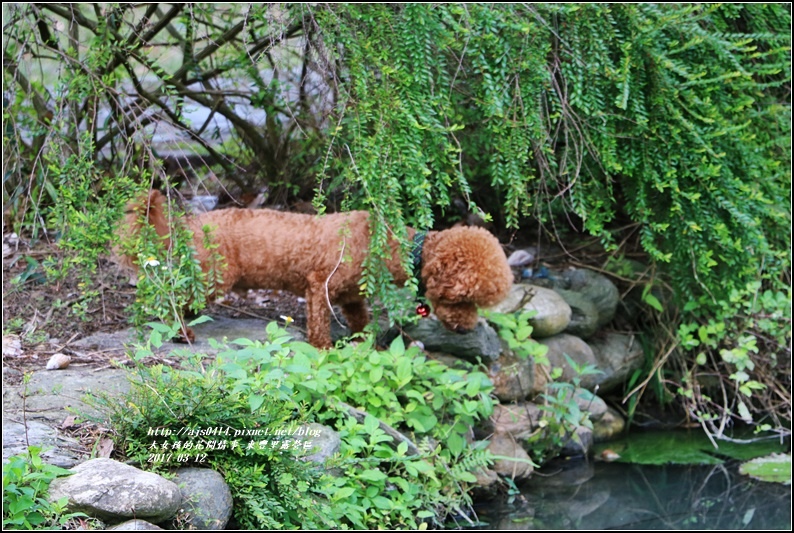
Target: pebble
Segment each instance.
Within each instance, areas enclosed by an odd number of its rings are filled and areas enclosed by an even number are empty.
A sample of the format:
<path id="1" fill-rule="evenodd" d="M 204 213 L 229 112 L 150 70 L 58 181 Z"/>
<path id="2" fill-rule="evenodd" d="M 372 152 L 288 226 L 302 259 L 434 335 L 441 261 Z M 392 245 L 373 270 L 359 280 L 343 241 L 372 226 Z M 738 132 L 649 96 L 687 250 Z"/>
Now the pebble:
<path id="1" fill-rule="evenodd" d="M 71 357 L 62 353 L 56 353 L 51 357 L 47 363 L 46 368 L 48 370 L 54 370 L 63 369 L 69 366 L 71 362 Z"/>

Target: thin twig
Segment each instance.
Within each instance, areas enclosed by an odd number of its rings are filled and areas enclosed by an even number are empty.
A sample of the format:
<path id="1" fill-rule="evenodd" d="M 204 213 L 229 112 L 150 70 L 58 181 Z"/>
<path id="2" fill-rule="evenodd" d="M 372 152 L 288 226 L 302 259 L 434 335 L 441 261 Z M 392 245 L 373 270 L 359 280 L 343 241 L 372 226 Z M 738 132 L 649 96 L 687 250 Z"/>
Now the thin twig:
<path id="1" fill-rule="evenodd" d="M 325 289 L 326 301 L 331 314 L 339 325 L 341 326 L 343 325 L 334 311 L 332 304 L 331 304 L 328 287 L 328 284 L 331 278 L 335 273 L 337 271 L 343 260 L 346 243 L 346 240 L 343 236 L 342 241 L 342 247 L 340 252 L 340 256 L 339 260 L 334 268 L 327 278 L 324 285 Z"/>

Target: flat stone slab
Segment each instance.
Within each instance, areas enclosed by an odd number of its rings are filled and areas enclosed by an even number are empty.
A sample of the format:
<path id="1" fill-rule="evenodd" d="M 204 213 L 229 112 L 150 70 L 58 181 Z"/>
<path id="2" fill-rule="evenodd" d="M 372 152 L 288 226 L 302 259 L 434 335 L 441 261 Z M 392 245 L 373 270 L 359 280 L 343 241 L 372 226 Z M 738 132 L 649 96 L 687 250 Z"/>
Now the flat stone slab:
<path id="1" fill-rule="evenodd" d="M 133 328 L 112 333 L 98 333 L 69 344 L 70 350 L 96 361 L 90 364 L 73 364 L 62 370 L 45 370 L 43 360 L 40 368 L 32 370 L 29 382 L 26 386 L 17 379 L 19 373 L 11 369 L 4 369 L 3 394 L 3 459 L 25 451 L 28 442 L 32 445 L 54 446 L 53 451 L 42 454 L 46 462 L 67 468 L 85 459 L 89 453 L 74 440 L 61 434 L 59 429 L 67 417 L 77 414 L 79 423 L 85 416 L 98 417 L 99 413 L 85 402 L 87 393 L 107 393 L 113 395 L 122 395 L 130 390 L 125 369 L 112 366 L 113 361 L 128 362 L 127 352 L 141 342 Z M 219 318 L 195 326 L 196 342 L 191 346 L 167 341 L 156 353 L 163 357 L 175 349 L 190 350 L 212 356 L 220 351 L 209 344 L 211 338 L 221 342 L 244 338 L 263 341 L 267 338 L 265 320 Z M 303 340 L 303 334 L 297 330 L 290 330 L 296 340 Z"/>
<path id="2" fill-rule="evenodd" d="M 28 420 L 35 420 L 59 426 L 68 415 L 80 412 L 94 415 L 98 414 L 83 401 L 86 393 L 103 391 L 115 394 L 121 394 L 129 391 L 129 384 L 124 370 L 116 368 L 104 368 L 98 369 L 82 366 L 71 366 L 65 369 L 53 371 L 43 370 L 34 371 L 27 386 L 21 384 L 3 387 L 3 414 L 18 420 L 23 419 L 20 415 L 24 406 Z"/>
<path id="3" fill-rule="evenodd" d="M 4 415 L 2 426 L 3 436 L 2 440 L 3 444 L 2 456 L 4 464 L 12 456 L 26 453 L 28 445 L 41 447 L 48 450 L 40 454 L 44 462 L 64 468 L 71 468 L 80 462 L 90 451 L 80 444 L 76 439 L 62 435 L 58 430 L 46 424 L 33 420 L 27 420 L 27 426 L 21 421 L 6 420 Z"/>
<path id="4" fill-rule="evenodd" d="M 214 339 L 220 342 L 225 338 L 229 341 L 241 338 L 263 341 L 267 338 L 266 327 L 268 322 L 257 319 L 236 319 L 224 317 L 219 317 L 191 327 L 195 334 L 196 340 L 191 346 L 183 343 L 165 342 L 158 352 L 167 353 L 175 349 L 186 349 L 211 355 L 217 354 L 218 350 L 212 347 L 209 340 Z M 142 343 L 134 329 L 129 329 L 113 333 L 98 333 L 77 341 L 71 345 L 74 349 L 83 350 L 103 351 L 123 353 L 125 345 L 130 347 Z M 292 335 L 294 340 L 305 340 L 305 335 L 300 331 L 294 328 L 288 328 L 288 332 Z"/>

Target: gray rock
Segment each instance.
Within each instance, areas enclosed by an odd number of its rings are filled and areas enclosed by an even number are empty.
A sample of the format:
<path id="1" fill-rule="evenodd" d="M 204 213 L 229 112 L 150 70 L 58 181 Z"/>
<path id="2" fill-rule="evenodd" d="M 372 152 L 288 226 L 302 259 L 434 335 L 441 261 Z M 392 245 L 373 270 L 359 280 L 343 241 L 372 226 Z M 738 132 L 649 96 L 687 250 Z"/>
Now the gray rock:
<path id="1" fill-rule="evenodd" d="M 423 319 L 416 323 L 404 328 L 405 333 L 410 339 L 421 342 L 427 351 L 447 353 L 475 363 L 479 357 L 484 361 L 497 359 L 501 352 L 501 344 L 498 335 L 488 324 L 481 320 L 473 331 L 463 334 L 454 333 L 446 329 L 438 320 L 430 319 Z"/>
<path id="2" fill-rule="evenodd" d="M 555 335 L 565 330 L 571 319 L 571 308 L 560 295 L 553 290 L 531 285 L 521 284 L 515 284 L 506 298 L 499 304 L 491 308 L 492 311 L 503 313 L 510 313 L 520 310 L 536 311 L 536 315 L 528 320 L 533 329 L 532 338 L 543 338 Z"/>
<path id="3" fill-rule="evenodd" d="M 512 436 L 516 441 L 521 441 L 527 438 L 538 426 L 538 422 L 543 414 L 536 404 L 528 402 L 506 405 L 498 404 L 494 406 L 493 412 L 490 418 L 481 422 L 475 433 L 484 436 L 490 436 L 494 434 L 503 434 Z"/>
<path id="4" fill-rule="evenodd" d="M 42 447 L 45 451 L 41 452 L 40 456 L 45 463 L 69 469 L 79 463 L 82 457 L 90 452 L 74 438 L 63 436 L 55 429 L 43 423 L 31 420 L 27 420 L 27 433 L 24 424 L 10 420 L 4 420 L 2 424 L 3 441 L 3 451 L 2 455 L 4 464 L 11 456 L 26 453 L 29 445 Z"/>
<path id="5" fill-rule="evenodd" d="M 573 392 L 575 402 L 580 411 L 587 413 L 591 421 L 600 420 L 606 413 L 608 408 L 606 402 L 588 390 L 580 387 L 576 388 L 570 387 L 564 392 L 563 401 L 569 400 L 571 396 L 571 392 Z M 558 390 L 546 390 L 546 394 L 553 396 L 557 396 Z"/>
<path id="6" fill-rule="evenodd" d="M 618 305 L 620 296 L 617 287 L 605 276 L 588 269 L 572 269 L 560 273 L 554 288 L 568 289 L 582 294 L 593 302 L 598 310 L 599 317 L 597 327 L 601 328 L 613 319 Z"/>
<path id="7" fill-rule="evenodd" d="M 224 339 L 231 341 L 240 338 L 263 341 L 267 339 L 266 327 L 269 321 L 256 319 L 216 317 L 211 320 L 192 326 L 197 340 L 190 346 L 172 342 L 165 342 L 158 352 L 167 353 L 173 350 L 189 350 L 215 356 L 220 350 L 212 346 L 209 340 L 214 339 L 220 342 Z M 122 331 L 113 333 L 106 333 L 100 332 L 75 342 L 71 345 L 77 349 L 107 351 L 117 351 L 121 357 L 124 352 L 124 344 L 140 343 L 134 328 Z M 286 329 L 294 340 L 305 340 L 305 335 L 297 329 L 291 327 Z"/>
<path id="8" fill-rule="evenodd" d="M 317 423 L 312 423 L 306 426 L 308 433 L 306 437 L 300 437 L 309 440 L 312 443 L 311 454 L 304 457 L 304 460 L 322 464 L 329 458 L 339 452 L 341 448 L 341 439 L 338 432 L 331 428 Z"/>
<path id="9" fill-rule="evenodd" d="M 487 374 L 494 386 L 493 394 L 502 402 L 517 402 L 522 401 L 533 391 L 534 375 L 534 360 L 530 357 L 522 359 L 512 354 L 509 350 L 505 350 L 499 358 L 489 364 Z"/>
<path id="10" fill-rule="evenodd" d="M 104 369 L 88 373 L 85 369 L 74 366 L 57 372 L 42 371 L 33 373 L 27 386 L 20 384 L 3 388 L 3 412 L 22 411 L 23 401 L 28 412 L 35 412 L 38 419 L 54 426 L 59 426 L 68 414 L 67 408 L 89 416 L 99 416 L 98 412 L 85 403 L 84 395 L 100 391 L 120 394 L 129 391 L 130 386 L 125 371 L 120 369 Z"/>
<path id="11" fill-rule="evenodd" d="M 563 289 L 554 289 L 565 301 L 570 307 L 572 312 L 570 322 L 564 332 L 573 335 L 586 339 L 596 333 L 598 329 L 599 317 L 599 312 L 595 304 L 588 297 L 581 293 Z"/>
<path id="12" fill-rule="evenodd" d="M 585 426 L 581 426 L 576 429 L 575 433 L 564 445 L 560 455 L 567 456 L 586 456 L 594 443 L 593 430 Z"/>
<path id="13" fill-rule="evenodd" d="M 608 406 L 606 413 L 599 419 L 593 422 L 593 435 L 595 443 L 605 442 L 619 437 L 623 432 L 625 428 L 625 421 L 620 413 Z"/>
<path id="14" fill-rule="evenodd" d="M 146 472 L 110 459 L 92 459 L 73 468 L 74 474 L 68 477 L 55 479 L 50 486 L 50 502 L 64 497 L 68 497 L 67 510 L 71 512 L 82 512 L 106 521 L 112 522 L 133 518 L 140 518 L 156 523 L 167 520 L 175 515 L 182 501 L 182 496 L 176 484 L 155 474 Z"/>
<path id="15" fill-rule="evenodd" d="M 451 368 L 462 370 L 469 372 L 473 371 L 479 368 L 477 365 L 451 355 L 439 352 L 429 352 L 425 351 L 426 356 L 431 359 L 441 363 Z"/>
<path id="16" fill-rule="evenodd" d="M 530 477 L 534 469 L 533 464 L 529 456 L 520 443 L 516 439 L 509 435 L 498 433 L 492 436 L 489 440 L 488 450 L 495 455 L 512 458 L 510 459 L 498 459 L 494 461 L 493 470 L 499 475 L 510 478 L 514 480 L 523 480 Z"/>
<path id="17" fill-rule="evenodd" d="M 642 367 L 644 360 L 643 351 L 639 342 L 634 336 L 615 333 L 606 333 L 603 337 L 590 339 L 589 344 L 594 354 L 598 368 L 605 373 L 596 376 L 596 382 L 601 392 L 610 391 L 623 384 L 635 370 Z"/>
<path id="18" fill-rule="evenodd" d="M 527 293 L 529 289 L 529 286 L 525 284 L 513 284 L 507 296 L 498 304 L 490 308 L 491 311 L 499 313 L 512 313 L 517 311 L 522 308 L 529 298 Z"/>
<path id="19" fill-rule="evenodd" d="M 539 340 L 540 343 L 548 347 L 547 357 L 550 363 L 550 368 L 544 369 L 547 373 L 536 372 L 534 386 L 535 390 L 539 392 L 543 390 L 547 382 L 542 378 L 554 368 L 561 368 L 563 372 L 559 380 L 572 383 L 576 377 L 581 387 L 591 390 L 600 382 L 598 374 L 578 375 L 567 361 L 565 355 L 569 356 L 578 366 L 591 365 L 598 367 L 598 362 L 590 346 L 578 337 L 566 334 L 561 334 L 553 337 Z"/>
<path id="20" fill-rule="evenodd" d="M 577 388 L 575 391 L 575 400 L 580 410 L 588 413 L 590 420 L 594 422 L 601 419 L 607 412 L 608 408 L 604 400 L 587 390 L 582 388 Z"/>
<path id="21" fill-rule="evenodd" d="M 129 520 L 111 527 L 107 528 L 108 531 L 115 531 L 113 530 L 122 531 L 147 530 L 163 530 L 163 528 L 146 521 L 138 519 L 133 520 Z"/>
<path id="22" fill-rule="evenodd" d="M 498 474 L 493 469 L 479 469 L 473 473 L 476 479 L 474 487 L 472 488 L 475 499 L 481 499 L 485 500 L 495 498 L 498 494 L 500 486 Z"/>
<path id="23" fill-rule="evenodd" d="M 182 496 L 182 504 L 179 511 L 178 522 L 179 529 L 220 530 L 225 529 L 233 510 L 233 501 L 231 492 L 222 475 L 211 469 L 189 467 L 178 469 L 172 481 L 179 486 Z"/>

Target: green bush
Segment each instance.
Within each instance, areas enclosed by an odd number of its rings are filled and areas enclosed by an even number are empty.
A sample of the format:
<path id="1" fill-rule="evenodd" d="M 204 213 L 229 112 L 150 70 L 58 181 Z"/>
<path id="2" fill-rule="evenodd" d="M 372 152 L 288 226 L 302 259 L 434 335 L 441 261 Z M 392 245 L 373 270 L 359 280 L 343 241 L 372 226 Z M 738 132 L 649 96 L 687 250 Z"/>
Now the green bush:
<path id="1" fill-rule="evenodd" d="M 131 395 L 120 403 L 117 398 L 99 398 L 96 405 L 107 414 L 116 433 L 117 448 L 130 460 L 159 470 L 196 463 L 215 468 L 223 474 L 233 493 L 237 522 L 248 529 L 387 528 L 417 528 L 423 525 L 443 525 L 450 515 L 470 514 L 470 488 L 475 480 L 473 472 L 489 463 L 491 455 L 465 441 L 471 424 L 491 413 L 490 383 L 483 374 L 449 369 L 440 363 L 426 359 L 414 347 L 406 350 L 398 339 L 387 352 L 375 351 L 370 341 L 322 352 L 306 344 L 293 341 L 273 322 L 267 326 L 267 343 L 236 339 L 210 363 L 188 352 L 176 352 L 185 369 L 157 366 L 134 369 Z M 342 450 L 323 467 L 302 461 L 296 450 L 261 445 L 261 440 L 281 441 L 286 437 L 272 437 L 278 429 L 301 426 L 314 421 L 335 426 L 342 438 Z M 172 331 L 156 332 L 148 345 L 139 346 L 134 358 L 142 359 Z M 235 430 L 244 436 L 248 430 L 269 436 L 235 437 Z M 389 428 L 399 429 L 410 438 L 396 437 Z M 195 432 L 218 427 L 219 435 Z"/>

